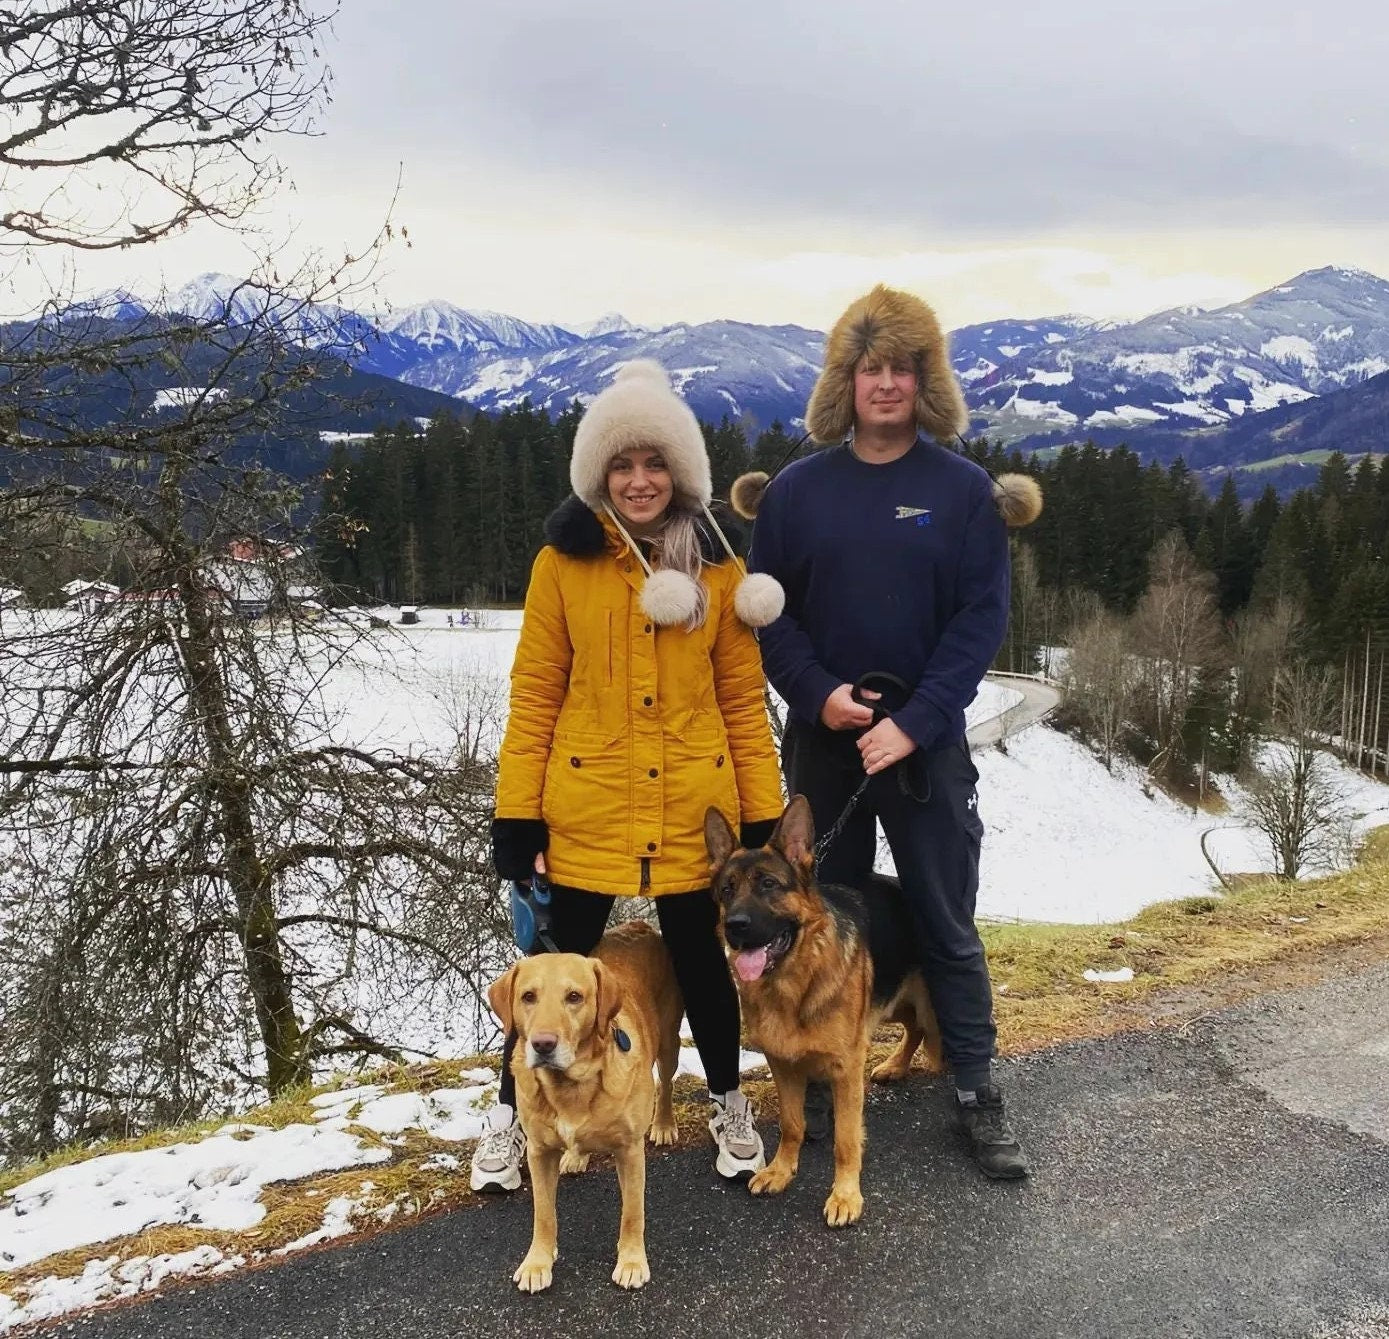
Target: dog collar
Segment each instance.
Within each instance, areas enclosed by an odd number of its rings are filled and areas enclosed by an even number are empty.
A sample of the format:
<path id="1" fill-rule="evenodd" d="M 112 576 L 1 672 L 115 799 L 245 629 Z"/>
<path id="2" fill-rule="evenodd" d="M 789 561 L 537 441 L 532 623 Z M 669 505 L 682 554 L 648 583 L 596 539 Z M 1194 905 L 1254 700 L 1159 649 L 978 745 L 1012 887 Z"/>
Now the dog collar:
<path id="1" fill-rule="evenodd" d="M 625 1053 L 631 1050 L 631 1040 L 628 1034 L 621 1028 L 615 1025 L 612 1028 L 612 1037 L 619 1050 Z"/>

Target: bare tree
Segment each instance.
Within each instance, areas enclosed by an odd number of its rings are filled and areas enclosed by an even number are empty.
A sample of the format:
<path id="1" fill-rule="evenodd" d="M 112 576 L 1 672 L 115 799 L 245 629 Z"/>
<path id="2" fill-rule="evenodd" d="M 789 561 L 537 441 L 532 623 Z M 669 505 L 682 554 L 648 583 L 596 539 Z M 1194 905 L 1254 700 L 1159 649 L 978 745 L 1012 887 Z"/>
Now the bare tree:
<path id="1" fill-rule="evenodd" d="M 1291 663 L 1301 627 L 1300 611 L 1290 599 L 1278 598 L 1268 610 L 1247 610 L 1235 617 L 1231 645 L 1234 672 L 1231 699 L 1231 723 L 1234 734 L 1234 751 L 1241 760 L 1247 761 L 1272 710 L 1273 687 L 1279 676 Z"/>
<path id="2" fill-rule="evenodd" d="M 1279 877 L 1293 881 L 1311 861 L 1341 855 L 1346 847 L 1344 800 L 1321 751 L 1336 713 L 1338 696 L 1332 672 L 1299 665 L 1279 671 L 1273 686 L 1274 719 L 1280 736 L 1268 746 L 1250 784 L 1244 818 L 1261 833 L 1271 848 Z"/>
<path id="3" fill-rule="evenodd" d="M 7 114 L 0 132 L 0 235 L 7 250 L 31 246 L 107 250 L 148 244 L 206 219 L 240 220 L 277 186 L 282 172 L 266 148 L 278 134 L 306 130 L 327 96 L 328 80 L 317 49 L 329 16 L 320 7 L 288 0 L 33 0 L 0 18 L 0 102 Z"/>
<path id="4" fill-rule="evenodd" d="M 1131 648 L 1125 622 L 1112 614 L 1102 613 L 1074 630 L 1064 678 L 1068 711 L 1080 721 L 1081 726 L 1097 748 L 1107 769 L 1112 770 L 1114 757 L 1130 717 L 1142 670 Z"/>
<path id="5" fill-rule="evenodd" d="M 1214 579 L 1195 563 L 1182 537 L 1174 531 L 1156 545 L 1151 563 L 1150 584 L 1140 601 L 1133 620 L 1134 647 L 1142 659 L 1144 674 L 1140 699 L 1156 750 L 1149 772 L 1176 780 L 1188 764 L 1184 733 L 1200 670 L 1218 663 L 1225 653 L 1214 591 Z"/>
<path id="6" fill-rule="evenodd" d="M 351 624 L 301 613 L 294 588 L 313 583 L 313 479 L 286 463 L 317 446 L 316 425 L 336 403 L 346 335 L 331 304 L 363 271 L 351 257 L 286 273 L 269 259 L 207 319 L 73 302 L 66 274 L 40 303 L 0 329 L 0 576 L 23 557 L 25 587 L 43 605 L 68 573 L 119 578 L 123 596 L 94 614 L 40 608 L 0 636 L 0 1138 L 10 1153 L 40 1150 L 84 1133 L 194 1113 L 245 1087 L 283 1091 L 335 1056 L 397 1054 L 409 1011 L 430 988 L 471 999 L 504 950 L 485 842 L 493 766 L 480 746 L 414 753 L 345 737 L 339 688 L 345 665 L 380 657 Z M 0 132 L 0 251 L 15 272 L 54 256 L 152 244 L 195 223 L 241 227 L 281 174 L 268 148 L 279 133 L 308 131 L 327 90 L 317 46 L 329 16 L 295 0 L 44 0 L 0 17 L 0 98 L 10 118 Z"/>

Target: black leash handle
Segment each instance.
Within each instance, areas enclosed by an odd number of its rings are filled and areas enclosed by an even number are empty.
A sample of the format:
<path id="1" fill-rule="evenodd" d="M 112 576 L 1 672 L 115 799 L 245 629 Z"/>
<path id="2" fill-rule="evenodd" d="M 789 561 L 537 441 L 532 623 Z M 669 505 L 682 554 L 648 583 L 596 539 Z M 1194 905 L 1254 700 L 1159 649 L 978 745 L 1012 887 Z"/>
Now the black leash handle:
<path id="1" fill-rule="evenodd" d="M 911 696 L 911 687 L 900 677 L 887 671 L 868 671 L 851 688 L 852 700 L 872 710 L 874 725 L 889 717 L 892 711 L 904 706 Z M 813 852 L 817 871 L 824 854 L 841 833 L 872 779 L 872 775 L 865 775 L 830 829 L 816 842 Z M 906 796 L 922 804 L 930 799 L 929 781 L 923 795 L 915 788 L 909 769 L 903 765 L 909 759 L 903 759 L 887 770 L 896 772 L 899 787 Z M 876 699 L 868 699 L 863 695 L 870 691 L 880 694 Z"/>

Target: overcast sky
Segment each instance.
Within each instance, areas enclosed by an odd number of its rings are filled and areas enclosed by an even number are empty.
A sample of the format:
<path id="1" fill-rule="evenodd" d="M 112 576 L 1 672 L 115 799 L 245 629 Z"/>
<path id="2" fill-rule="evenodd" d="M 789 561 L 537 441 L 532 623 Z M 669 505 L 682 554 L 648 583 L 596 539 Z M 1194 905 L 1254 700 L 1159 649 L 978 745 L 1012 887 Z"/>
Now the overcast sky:
<path id="1" fill-rule="evenodd" d="M 399 171 L 403 182 L 395 213 L 414 241 L 387 254 L 381 289 L 397 305 L 435 298 L 575 325 L 613 309 L 646 324 L 724 317 L 825 327 L 849 298 L 879 279 L 911 287 L 936 303 L 947 323 L 1065 311 L 1132 318 L 1173 303 L 1234 301 L 1304 269 L 1337 262 L 1389 274 L 1389 26 L 1371 0 L 1165 1 L 1134 11 L 1114 0 L 865 6 L 834 0 L 719 0 L 634 4 L 619 0 L 345 0 L 327 50 L 337 83 L 318 138 L 286 147 L 298 190 L 282 206 L 301 243 L 358 248 L 386 209 Z M 233 245 L 207 232 L 156 250 L 170 281 L 239 264 Z M 147 283 L 152 256 L 106 258 L 102 283 Z"/>

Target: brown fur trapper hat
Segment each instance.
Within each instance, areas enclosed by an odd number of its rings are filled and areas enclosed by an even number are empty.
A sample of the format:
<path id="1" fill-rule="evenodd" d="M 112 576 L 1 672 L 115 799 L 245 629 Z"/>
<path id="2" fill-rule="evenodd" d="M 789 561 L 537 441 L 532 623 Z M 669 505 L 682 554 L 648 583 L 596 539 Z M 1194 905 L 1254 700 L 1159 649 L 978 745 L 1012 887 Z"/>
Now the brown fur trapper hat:
<path id="1" fill-rule="evenodd" d="M 672 389 L 667 371 L 657 361 L 645 359 L 626 363 L 617 372 L 611 385 L 590 402 L 575 433 L 570 473 L 573 490 L 595 512 L 602 511 L 607 500 L 607 473 L 611 460 L 625 450 L 638 447 L 660 449 L 670 470 L 676 502 L 686 510 L 701 511 L 712 499 L 711 473 L 704 438 L 693 411 Z"/>
<path id="2" fill-rule="evenodd" d="M 914 363 L 919 374 L 915 407 L 917 425 L 940 441 L 949 441 L 968 424 L 968 416 L 963 395 L 949 360 L 948 344 L 934 311 L 916 296 L 880 285 L 851 304 L 835 324 L 827 338 L 823 369 L 810 397 L 805 424 L 816 442 L 833 445 L 843 440 L 854 426 L 854 375 L 858 362 L 866 353 L 891 361 L 902 359 Z"/>
<path id="3" fill-rule="evenodd" d="M 810 436 L 821 445 L 840 444 L 854 426 L 854 371 L 865 353 L 885 359 L 914 362 L 919 377 L 914 414 L 918 427 L 943 443 L 952 443 L 968 424 L 968 414 L 962 391 L 950 364 L 947 340 L 932 309 L 916 296 L 880 285 L 851 304 L 835 324 L 827 339 L 823 369 L 811 394 L 805 422 Z M 1004 522 L 1011 527 L 1029 526 L 1042 512 L 1042 489 L 1031 476 L 1011 472 L 993 479 L 993 497 Z M 754 519 L 770 477 L 765 472 L 753 471 L 736 478 L 730 492 L 730 505 L 739 516 Z"/>

